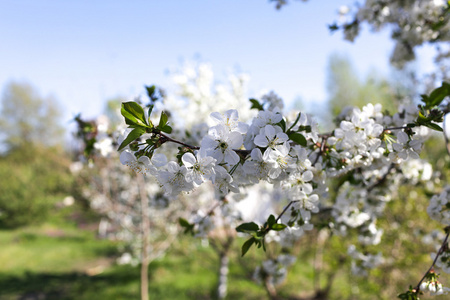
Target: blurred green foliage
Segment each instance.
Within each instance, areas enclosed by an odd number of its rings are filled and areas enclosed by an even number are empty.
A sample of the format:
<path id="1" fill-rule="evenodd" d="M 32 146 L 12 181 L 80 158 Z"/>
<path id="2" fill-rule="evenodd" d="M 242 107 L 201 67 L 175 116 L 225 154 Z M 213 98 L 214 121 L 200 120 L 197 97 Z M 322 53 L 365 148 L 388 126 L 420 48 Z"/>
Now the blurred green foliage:
<path id="1" fill-rule="evenodd" d="M 51 146 L 61 145 L 64 137 L 64 129 L 60 124 L 60 120 L 62 116 L 62 110 L 55 99 L 51 96 L 43 97 L 39 94 L 38 90 L 30 84 L 25 82 L 11 82 L 5 86 L 1 101 L 0 120 L 0 138 L 3 150 L 13 149 L 22 146 L 27 147 L 31 144 L 38 145 L 46 147 Z"/>
<path id="2" fill-rule="evenodd" d="M 44 98 L 39 95 L 36 89 L 27 83 L 18 83 L 12 82 L 5 87 L 1 103 L 0 120 L 1 139 L 0 172 L 0 228 L 13 228 L 44 220 L 57 203 L 70 194 L 72 176 L 69 171 L 70 157 L 62 148 L 63 128 L 59 123 L 61 112 L 58 108 L 54 99 L 50 97 Z"/>
<path id="3" fill-rule="evenodd" d="M 69 170 L 70 158 L 61 150 L 37 147 L 19 147 L 0 158 L 0 207 L 0 228 L 13 228 L 27 224 L 39 222 L 47 218 L 52 209 L 56 209 L 55 205 L 69 195 L 73 178 Z"/>
<path id="4" fill-rule="evenodd" d="M 383 111 L 387 110 L 392 113 L 397 111 L 399 103 L 407 97 L 410 101 L 416 91 L 412 88 L 414 79 L 414 73 L 408 70 L 400 71 L 396 71 L 392 79 L 382 75 L 373 70 L 366 76 L 359 75 L 354 68 L 350 59 L 344 55 L 335 53 L 329 57 L 327 77 L 327 90 L 329 95 L 328 104 L 332 116 L 337 116 L 345 106 L 354 106 L 361 107 L 369 103 L 380 103 L 383 107 Z"/>

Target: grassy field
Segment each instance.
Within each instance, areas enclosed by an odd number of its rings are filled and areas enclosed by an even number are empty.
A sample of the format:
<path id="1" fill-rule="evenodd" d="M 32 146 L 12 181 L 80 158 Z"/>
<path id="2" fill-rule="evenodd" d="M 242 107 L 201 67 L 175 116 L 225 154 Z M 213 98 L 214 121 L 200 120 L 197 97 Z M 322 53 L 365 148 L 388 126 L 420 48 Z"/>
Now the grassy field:
<path id="1" fill-rule="evenodd" d="M 115 265 L 117 245 L 109 241 L 97 240 L 94 232 L 67 227 L 68 228 L 46 224 L 42 226 L 8 231 L 0 231 L 0 262 L 0 299 L 139 299 L 139 267 Z M 209 248 L 203 247 L 185 238 L 162 259 L 154 262 L 150 266 L 150 294 L 153 299 L 213 299 L 216 282 L 217 262 L 216 254 Z M 265 292 L 247 276 L 243 266 L 232 264 L 230 272 L 230 298 L 260 299 L 265 297 Z"/>
<path id="2" fill-rule="evenodd" d="M 72 224 L 58 223 L 48 223 L 38 226 L 0 232 L 0 300 L 22 299 L 139 299 L 139 267 L 119 266 L 115 262 L 119 254 L 115 243 L 105 240 L 97 240 L 94 229 L 81 229 Z M 217 281 L 218 263 L 218 255 L 209 247 L 203 247 L 200 242 L 184 235 L 162 259 L 152 262 L 149 272 L 150 282 L 150 299 L 214 299 Z M 251 249 L 244 259 L 238 255 L 243 240 L 236 240 L 233 246 L 234 253 L 231 257 L 228 294 L 228 299 L 268 299 L 265 290 L 251 279 L 254 268 L 264 257 L 264 252 Z M 298 258 L 286 281 L 279 289 L 280 299 L 302 299 L 311 294 L 314 283 L 314 274 L 312 266 L 313 252 L 303 251 Z M 394 299 L 395 295 L 389 298 L 379 296 L 380 286 L 370 280 L 351 278 L 346 267 L 337 270 L 330 299 Z M 383 272 L 374 273 L 374 278 L 383 277 Z M 339 245 L 329 244 L 334 249 L 339 249 Z"/>

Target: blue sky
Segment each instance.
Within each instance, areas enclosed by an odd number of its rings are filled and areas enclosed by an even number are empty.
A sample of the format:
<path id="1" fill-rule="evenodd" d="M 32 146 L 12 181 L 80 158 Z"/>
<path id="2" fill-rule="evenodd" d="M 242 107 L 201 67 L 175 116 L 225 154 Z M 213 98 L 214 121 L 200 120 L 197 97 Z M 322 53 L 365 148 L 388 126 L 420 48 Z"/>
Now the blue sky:
<path id="1" fill-rule="evenodd" d="M 388 58 L 393 45 L 387 31 L 375 34 L 365 30 L 354 44 L 344 41 L 340 32 L 330 34 L 327 25 L 336 20 L 338 5 L 354 3 L 346 0 L 338 1 L 312 0 L 306 3 L 294 1 L 280 11 L 274 10 L 274 5 L 266 0 L 196 0 L 134 1 L 66 0 L 2 0 L 0 4 L 0 88 L 12 80 L 24 80 L 36 86 L 42 95 L 54 95 L 64 108 L 63 117 L 66 121 L 79 112 L 88 118 L 97 115 L 103 110 L 105 100 L 118 96 L 132 96 L 142 92 L 144 84 L 170 85 L 167 69 L 181 67 L 183 61 L 195 59 L 211 63 L 219 80 L 232 70 L 250 74 L 250 96 L 255 96 L 261 89 L 274 90 L 288 103 L 300 96 L 305 101 L 322 101 L 326 99 L 326 66 L 329 55 L 335 52 L 345 53 L 349 56 L 360 73 L 364 74 L 375 68 L 386 75 L 389 71 Z"/>

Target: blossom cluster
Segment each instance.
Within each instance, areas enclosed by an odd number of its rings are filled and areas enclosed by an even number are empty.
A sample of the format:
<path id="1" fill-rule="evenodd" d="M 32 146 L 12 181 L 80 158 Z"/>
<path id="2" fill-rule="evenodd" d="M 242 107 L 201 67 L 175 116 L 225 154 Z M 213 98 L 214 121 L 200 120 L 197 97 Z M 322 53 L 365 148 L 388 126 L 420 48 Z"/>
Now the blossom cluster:
<path id="1" fill-rule="evenodd" d="M 265 181 L 281 191 L 289 204 L 278 219 L 281 224 L 287 225 L 285 229 L 272 234 L 268 238 L 286 247 L 291 246 L 303 236 L 305 232 L 313 229 L 312 216 L 327 208 L 327 179 L 350 174 L 354 180 L 345 183 L 339 188 L 335 203 L 331 206 L 332 226 L 337 234 L 345 235 L 348 228 L 357 228 L 360 233 L 359 241 L 364 245 L 376 245 L 380 242 L 383 231 L 376 226 L 377 218 L 382 215 L 387 202 L 390 201 L 398 186 L 406 181 L 414 182 L 425 181 L 431 177 L 431 166 L 418 158 L 421 148 L 430 131 L 427 127 L 437 126 L 427 120 L 418 123 L 417 116 L 424 113 L 423 108 L 410 105 L 401 106 L 398 113 L 391 115 L 383 113 L 381 105 L 368 104 L 361 109 L 355 108 L 348 109 L 340 115 L 337 128 L 330 133 L 319 134 L 317 122 L 309 115 L 299 112 L 295 120 L 287 120 L 278 106 L 279 99 L 272 93 L 263 97 L 264 105 L 251 98 L 254 107 L 258 109 L 257 115 L 248 122 L 241 122 L 237 109 L 211 113 L 211 124 L 204 133 L 193 138 L 201 146 L 192 146 L 171 138 L 159 131 L 149 130 L 141 135 L 136 144 L 126 144 L 120 156 L 121 162 L 144 174 L 150 175 L 158 182 L 166 197 L 175 198 L 181 193 L 192 193 L 207 181 L 214 187 L 217 200 L 225 199 L 230 193 L 237 193 L 249 186 Z M 206 214 L 202 213 L 193 219 L 198 236 L 205 236 L 214 226 Z M 166 142 L 173 142 L 182 146 L 175 155 L 178 160 L 169 160 L 165 153 L 172 153 L 164 148 Z M 377 264 L 360 264 L 360 268 L 372 268 L 382 261 L 377 254 Z M 123 145 L 131 129 L 125 131 L 119 143 Z M 153 139 L 162 139 L 161 145 L 147 143 Z"/>
<path id="2" fill-rule="evenodd" d="M 430 200 L 429 207 L 428 205 L 427 211 L 430 217 L 435 220 L 441 223 L 446 225 L 450 225 L 450 185 L 447 185 L 439 195 L 434 195 Z"/>
<path id="3" fill-rule="evenodd" d="M 205 116 L 195 112 L 206 111 L 205 100 L 216 102 L 226 92 L 209 93 L 211 81 L 205 78 L 191 86 L 190 80 L 181 80 L 181 97 L 197 97 L 200 101 L 187 101 L 184 106 L 172 106 L 176 101 L 164 99 L 146 112 L 137 102 L 129 112 L 130 102 L 121 110 L 131 128 L 118 127 L 119 134 L 107 134 L 101 129 L 93 148 L 105 156 L 112 155 L 113 136 L 121 146 L 120 162 L 137 172 L 147 175 L 147 184 L 154 186 L 149 195 L 158 195 L 170 203 L 176 203 L 180 198 L 190 198 L 191 207 L 184 212 L 193 212 L 184 225 L 198 237 L 207 237 L 214 229 L 224 225 L 234 227 L 242 221 L 255 221 L 260 227 L 259 231 L 267 243 L 278 243 L 286 249 L 296 244 L 305 233 L 315 228 L 314 215 L 325 216 L 330 230 L 335 234 L 345 236 L 350 231 L 358 231 L 358 242 L 364 247 L 380 244 L 384 230 L 377 227 L 377 219 L 382 216 L 387 203 L 393 199 L 400 185 L 408 183 L 430 182 L 433 171 L 430 164 L 419 158 L 422 146 L 432 129 L 439 128 L 440 116 L 432 105 L 402 105 L 393 116 L 383 111 L 381 105 L 369 104 L 362 108 L 347 108 L 339 115 L 336 128 L 329 133 L 320 133 L 318 124 L 313 117 L 302 112 L 296 112 L 290 120 L 283 113 L 280 99 L 274 92 L 261 96 L 260 101 L 251 98 L 252 110 L 242 105 L 239 91 L 245 90 L 236 84 L 231 107 L 240 105 L 240 111 L 228 109 Z M 352 270 L 361 275 L 368 275 L 368 270 L 385 262 L 382 255 L 359 251 L 354 245 L 348 253 L 353 259 Z M 279 283 L 283 277 L 273 261 L 259 268 Z M 347 179 L 335 189 L 335 197 L 331 198 L 328 189 L 330 180 L 343 177 Z M 279 213 L 275 223 L 279 225 L 277 231 L 265 225 L 267 216 Z M 430 213 L 443 214 L 444 204 L 431 209 Z M 168 114 L 176 121 L 168 129 Z M 208 75 L 208 67 L 199 69 L 199 74 Z M 248 213 L 256 207 L 260 213 Z M 127 220 L 126 212 L 120 219 Z M 438 221 L 449 218 L 442 215 Z M 218 205 L 211 202 L 215 198 Z"/>
<path id="4" fill-rule="evenodd" d="M 260 282 L 267 282 L 271 285 L 277 285 L 284 281 L 287 275 L 287 268 L 295 263 L 296 259 L 294 256 L 286 254 L 282 254 L 277 257 L 278 258 L 266 260 L 262 263 L 262 265 L 257 267 L 254 272 L 253 277 L 255 281 Z"/>
<path id="5" fill-rule="evenodd" d="M 449 4 L 444 0 L 408 1 L 391 1 L 367 0 L 363 5 L 352 7 L 344 6 L 339 9 L 340 19 L 339 25 L 343 30 L 345 39 L 353 41 L 360 31 L 361 24 L 368 23 L 373 29 L 378 31 L 390 24 L 393 31 L 392 36 L 395 41 L 395 47 L 391 57 L 391 61 L 394 65 L 403 66 L 405 63 L 414 59 L 415 55 L 414 49 L 418 46 L 427 43 L 439 43 L 443 44 L 450 39 Z"/>

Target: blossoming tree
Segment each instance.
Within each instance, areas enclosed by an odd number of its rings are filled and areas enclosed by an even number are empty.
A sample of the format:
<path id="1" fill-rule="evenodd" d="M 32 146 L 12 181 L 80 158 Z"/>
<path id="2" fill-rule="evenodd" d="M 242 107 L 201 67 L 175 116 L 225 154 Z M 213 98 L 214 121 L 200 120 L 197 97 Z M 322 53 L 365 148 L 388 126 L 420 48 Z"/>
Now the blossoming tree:
<path id="1" fill-rule="evenodd" d="M 430 164 L 419 157 L 424 142 L 435 132 L 443 132 L 448 141 L 450 129 L 447 117 L 443 129 L 444 114 L 448 112 L 449 83 L 444 81 L 439 86 L 421 97 L 420 104 L 401 105 L 396 113 L 392 114 L 383 111 L 381 105 L 368 104 L 362 108 L 348 108 L 341 113 L 333 130 L 323 133 L 312 116 L 301 112 L 283 114 L 280 99 L 273 94 L 258 99 L 249 99 L 255 114 L 243 114 L 236 109 L 244 103 L 228 103 L 223 107 L 219 107 L 225 102 L 216 100 L 213 107 L 182 111 L 170 106 L 170 101 L 159 107 L 159 98 L 155 89 L 149 86 L 147 91 L 152 103 L 146 106 L 134 101 L 122 103 L 121 113 L 128 127 L 118 140 L 121 162 L 158 183 L 166 198 L 174 199 L 181 194 L 196 193 L 206 184 L 213 185 L 218 206 L 231 215 L 230 200 L 238 202 L 239 198 L 234 195 L 262 182 L 274 186 L 282 195 L 273 199 L 272 213 L 262 212 L 252 220 L 244 220 L 236 228 L 237 232 L 247 237 L 242 246 L 242 257 L 254 246 L 265 250 L 269 247 L 283 251 L 263 263 L 254 274 L 264 284 L 270 297 L 276 298 L 275 285 L 285 277 L 287 266 L 292 265 L 295 259 L 284 253 L 314 229 L 326 228 L 328 233 L 345 237 L 349 231 L 357 232 L 357 243 L 348 246 L 347 253 L 351 260 L 351 268 L 354 273 L 364 275 L 371 269 L 386 263 L 386 258 L 380 253 L 372 253 L 369 247 L 381 243 L 383 232 L 377 224 L 389 213 L 385 209 L 402 185 L 429 181 L 434 176 Z M 448 40 L 448 18 L 449 4 L 442 1 L 368 1 L 355 12 L 354 20 L 332 25 L 331 29 L 342 28 L 350 41 L 357 35 L 360 23 L 367 22 L 377 28 L 387 24 L 394 24 L 394 38 L 398 42 L 391 60 L 401 65 L 412 58 L 413 48 L 427 42 L 444 42 Z M 431 294 L 443 294 L 450 291 L 439 282 L 435 266 L 448 273 L 450 266 L 449 233 L 450 189 L 443 174 L 444 183 L 433 185 L 436 194 L 430 198 L 427 212 L 431 218 L 441 223 L 444 228 L 443 236 L 432 256 L 431 266 L 422 278 L 407 291 L 398 295 L 402 299 L 417 299 L 421 293 L 427 291 Z M 180 225 L 188 232 L 206 236 L 213 227 L 213 210 L 202 207 L 196 218 L 180 219 Z M 200 104 L 206 98 L 220 99 L 206 88 L 192 89 L 186 88 L 184 92 Z M 199 113 L 212 108 L 209 120 L 199 120 Z M 178 79 L 183 83 L 189 82 L 189 76 Z M 346 16 L 349 10 L 342 9 L 341 13 Z M 188 116 L 183 122 L 182 114 Z"/>

